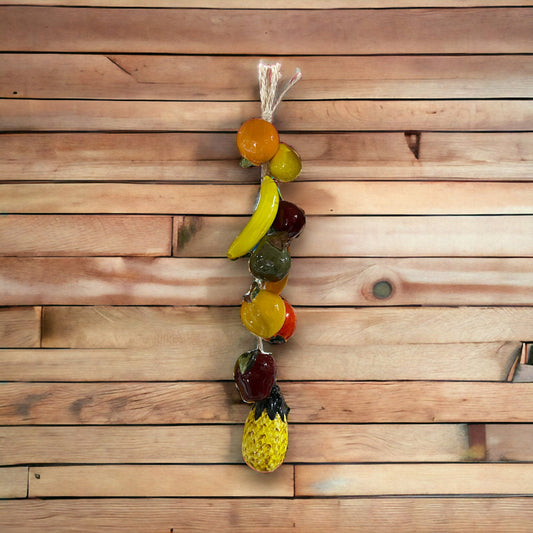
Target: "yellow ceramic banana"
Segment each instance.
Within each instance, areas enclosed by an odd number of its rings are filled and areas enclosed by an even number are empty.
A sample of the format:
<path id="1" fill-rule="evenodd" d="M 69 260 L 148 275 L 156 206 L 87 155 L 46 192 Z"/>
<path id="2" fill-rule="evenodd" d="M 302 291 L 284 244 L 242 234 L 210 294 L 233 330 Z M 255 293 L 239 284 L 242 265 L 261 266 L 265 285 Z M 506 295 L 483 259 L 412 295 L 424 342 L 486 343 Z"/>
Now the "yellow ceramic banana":
<path id="1" fill-rule="evenodd" d="M 275 181 L 269 176 L 263 176 L 260 191 L 258 203 L 256 208 L 248 222 L 241 232 L 234 240 L 227 252 L 227 257 L 232 260 L 236 259 L 250 252 L 268 231 L 272 224 L 276 216 L 280 200 L 278 187 Z"/>

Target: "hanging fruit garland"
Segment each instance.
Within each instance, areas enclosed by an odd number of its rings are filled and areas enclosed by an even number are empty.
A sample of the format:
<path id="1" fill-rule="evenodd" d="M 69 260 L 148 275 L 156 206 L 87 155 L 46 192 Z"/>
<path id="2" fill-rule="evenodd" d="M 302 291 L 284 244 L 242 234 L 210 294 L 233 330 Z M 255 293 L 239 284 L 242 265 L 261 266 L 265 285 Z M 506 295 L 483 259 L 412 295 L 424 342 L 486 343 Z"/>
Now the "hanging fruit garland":
<path id="1" fill-rule="evenodd" d="M 242 456 L 249 467 L 260 472 L 272 472 L 283 463 L 288 444 L 288 407 L 276 382 L 276 364 L 272 354 L 264 350 L 263 340 L 273 344 L 284 344 L 293 334 L 296 324 L 296 316 L 293 307 L 280 295 L 287 283 L 291 263 L 290 246 L 293 239 L 299 236 L 305 224 L 305 212 L 295 204 L 282 200 L 277 182 L 291 182 L 297 178 L 302 168 L 300 156 L 292 147 L 280 141 L 278 131 L 272 123 L 274 113 L 285 94 L 302 77 L 299 69 L 278 94 L 277 86 L 281 76 L 279 63 L 269 65 L 259 62 L 258 69 L 261 109 L 261 118 L 252 118 L 243 123 L 237 133 L 237 146 L 242 157 L 241 167 L 261 167 L 261 184 L 256 207 L 248 222 L 229 247 L 226 255 L 231 261 L 247 255 L 249 270 L 253 278 L 249 291 L 244 295 L 240 310 L 241 322 L 256 338 L 256 348 L 240 355 L 234 366 L 234 380 L 244 402 L 253 404 L 245 423 L 242 442 Z"/>

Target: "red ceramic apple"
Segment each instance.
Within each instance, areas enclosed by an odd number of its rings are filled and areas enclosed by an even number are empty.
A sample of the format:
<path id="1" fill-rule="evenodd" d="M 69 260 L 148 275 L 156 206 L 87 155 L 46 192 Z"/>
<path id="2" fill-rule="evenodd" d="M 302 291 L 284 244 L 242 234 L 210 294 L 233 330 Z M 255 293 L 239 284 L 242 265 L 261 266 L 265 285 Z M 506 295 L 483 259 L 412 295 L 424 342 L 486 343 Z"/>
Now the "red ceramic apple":
<path id="1" fill-rule="evenodd" d="M 271 354 L 262 351 L 258 349 L 254 349 L 240 355 L 235 364 L 234 371 L 234 379 L 243 401 L 249 403 L 261 400 L 269 396 L 271 390 L 276 378 L 276 367 L 274 359 Z"/>

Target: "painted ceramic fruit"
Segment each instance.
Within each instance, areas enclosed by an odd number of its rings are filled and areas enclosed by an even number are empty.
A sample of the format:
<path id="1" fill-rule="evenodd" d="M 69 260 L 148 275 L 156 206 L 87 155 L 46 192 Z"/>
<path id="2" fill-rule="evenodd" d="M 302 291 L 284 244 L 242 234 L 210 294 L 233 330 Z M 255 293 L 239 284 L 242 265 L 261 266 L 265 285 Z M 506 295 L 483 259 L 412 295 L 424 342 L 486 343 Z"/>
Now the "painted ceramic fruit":
<path id="1" fill-rule="evenodd" d="M 266 340 L 272 344 L 282 344 L 286 342 L 293 334 L 295 330 L 297 320 L 295 311 L 293 307 L 284 299 L 285 311 L 285 320 L 280 330 L 272 337 Z"/>
<path id="2" fill-rule="evenodd" d="M 262 351 L 258 349 L 254 349 L 240 355 L 235 364 L 234 371 L 234 379 L 243 401 L 249 403 L 261 400 L 268 397 L 275 382 L 276 376 L 276 365 L 274 359 L 271 354 Z"/>
<path id="3" fill-rule="evenodd" d="M 252 275 L 257 279 L 274 282 L 279 281 L 287 276 L 291 265 L 291 256 L 288 247 L 288 238 L 286 233 L 273 233 L 264 236 L 250 255 L 249 264 L 249 268 Z"/>
<path id="4" fill-rule="evenodd" d="M 237 133 L 237 146 L 242 157 L 254 165 L 259 165 L 270 160 L 277 152 L 279 145 L 279 135 L 272 123 L 260 118 L 253 118 L 244 122 L 240 127 Z"/>
<path id="5" fill-rule="evenodd" d="M 255 403 L 252 407 L 245 423 L 242 441 L 242 456 L 249 467 L 260 472 L 271 472 L 277 469 L 282 463 L 285 457 L 288 444 L 288 414 L 290 409 L 285 402 L 278 385 L 274 385 L 269 396 L 265 399 Z"/>
<path id="6" fill-rule="evenodd" d="M 288 282 L 289 276 L 287 275 L 282 279 L 278 281 L 274 281 L 272 282 L 268 281 L 264 282 L 263 287 L 266 291 L 272 292 L 276 294 L 280 294 L 286 286 Z"/>
<path id="7" fill-rule="evenodd" d="M 258 284 L 254 282 L 242 301 L 240 311 L 241 320 L 247 329 L 252 333 L 262 338 L 268 339 L 277 333 L 281 328 L 285 320 L 285 307 L 283 299 L 278 295 L 260 288 Z"/>
<path id="8" fill-rule="evenodd" d="M 278 206 L 277 213 L 272 225 L 273 229 L 279 232 L 286 232 L 290 238 L 296 238 L 300 234 L 304 227 L 306 222 L 305 212 L 295 204 L 281 199 Z"/>
<path id="9" fill-rule="evenodd" d="M 271 175 L 276 179 L 283 182 L 290 182 L 296 179 L 300 173 L 302 168 L 302 162 L 298 153 L 290 146 L 280 141 L 278 149 L 270 161 L 269 166 Z"/>

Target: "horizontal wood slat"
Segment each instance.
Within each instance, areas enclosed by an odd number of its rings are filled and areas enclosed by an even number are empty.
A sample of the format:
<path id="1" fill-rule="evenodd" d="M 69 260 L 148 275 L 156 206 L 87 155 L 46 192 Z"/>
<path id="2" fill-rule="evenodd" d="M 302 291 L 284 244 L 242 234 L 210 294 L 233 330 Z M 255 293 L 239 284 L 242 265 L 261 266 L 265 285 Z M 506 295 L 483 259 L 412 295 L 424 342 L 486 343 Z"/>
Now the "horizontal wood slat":
<path id="1" fill-rule="evenodd" d="M 533 105 L 531 100 L 479 100 L 440 100 L 376 101 L 360 100 L 288 101 L 283 103 L 276 118 L 276 125 L 280 131 L 399 131 L 422 130 L 447 131 L 530 131 L 533 118 Z M 245 119 L 261 114 L 257 102 L 203 102 L 199 106 L 197 102 L 56 100 L 26 100 L 6 99 L 0 101 L 0 129 L 11 132 L 23 131 L 150 131 L 236 131 Z"/>
<path id="2" fill-rule="evenodd" d="M 41 308 L 30 306 L 28 307 L 10 307 L 0 308 L 0 348 L 34 348 L 40 346 L 41 338 Z"/>
<path id="3" fill-rule="evenodd" d="M 258 170 L 242 169 L 237 163 L 239 159 L 234 133 L 57 133 L 5 133 L 0 136 L 0 174 L 10 180 L 96 180 L 152 180 L 246 182 L 258 181 Z M 336 133 L 282 133 L 284 141 L 296 147 L 304 163 L 298 182 L 313 179 L 327 180 L 362 179 L 444 179 L 494 180 L 515 179 L 529 180 L 533 171 L 533 132 L 481 133 L 416 132 L 414 136 L 417 158 L 411 149 L 414 134 L 407 132 L 340 132 Z"/>
<path id="4" fill-rule="evenodd" d="M 305 234 L 291 242 L 290 251 L 292 257 L 435 257 L 533 257 L 533 216 L 464 216 L 442 217 L 434 216 L 412 217 L 408 216 L 366 217 L 357 216 L 347 217 L 307 216 Z M 240 217 L 214 217 L 185 216 L 175 217 L 174 246 L 174 255 L 178 257 L 225 257 L 228 243 L 242 230 L 244 220 Z"/>
<path id="5" fill-rule="evenodd" d="M 533 216 L 519 216 L 465 216 L 443 217 L 434 216 L 414 217 L 405 216 L 387 217 L 338 217 L 308 216 L 305 237 L 294 240 L 289 248 L 292 257 L 498 257 L 533 257 Z M 0 256 L 171 256 L 171 218 L 162 216 L 42 215 L 7 215 L 0 218 Z M 228 245 L 240 231 L 245 223 L 241 217 L 211 217 L 186 216 L 175 217 L 173 254 L 178 257 L 225 257 Z"/>
<path id="6" fill-rule="evenodd" d="M 29 497 L 70 496 L 76 497 L 113 496 L 196 496 L 285 496 L 293 496 L 293 466 L 283 465 L 275 472 L 268 476 L 258 476 L 256 472 L 243 465 L 152 465 L 148 466 L 134 465 L 122 466 L 101 465 L 97 466 L 31 467 L 29 475 Z"/>
<path id="7" fill-rule="evenodd" d="M 52 215 L 40 216 L 34 215 L 10 216 L 0 216 L 0 256 L 104 256 L 129 255 L 152 256 L 170 255 L 172 226 L 170 217 L 124 216 L 97 216 L 75 215 L 56 216 Z"/>
<path id="8" fill-rule="evenodd" d="M 0 467 L 0 498 L 4 499 L 7 498 L 26 498 L 28 493 L 28 467 L 24 466 L 19 466 L 17 467 Z"/>
<path id="9" fill-rule="evenodd" d="M 258 100 L 256 67 L 260 59 L 270 63 L 281 61 L 285 75 L 290 75 L 299 67 L 304 74 L 302 80 L 290 92 L 289 99 L 334 99 L 513 98 L 526 98 L 531 95 L 533 70 L 533 60 L 528 56 L 348 56 L 288 57 L 128 55 L 26 54 L 1 54 L 0 59 L 0 96 L 4 98 L 22 98 L 168 100 Z"/>
<path id="10" fill-rule="evenodd" d="M 488 3 L 491 7 L 504 6 L 531 6 L 530 0 L 358 0 L 357 5 L 360 9 L 376 8 L 435 7 L 485 7 Z M 178 8 L 208 8 L 241 9 L 264 9 L 251 4 L 246 0 L 158 0 L 155 6 L 153 0 L 113 0 L 113 6 L 121 7 Z M 110 7 L 110 0 L 1 0 L 0 5 L 62 6 L 101 7 Z M 290 9 L 320 9 L 353 8 L 353 0 L 294 0 L 290 4 Z M 287 5 L 285 0 L 271 0 L 268 8 L 277 9 L 285 9 Z"/>
<path id="11" fill-rule="evenodd" d="M 533 422 L 533 384 L 522 383 L 458 382 L 405 382 L 288 382 L 280 385 L 291 409 L 290 421 L 310 423 L 425 423 L 448 422 Z M 179 383 L 57 383 L 50 384 L 24 383 L 6 383 L 3 387 L 3 402 L 0 406 L 0 422 L 5 425 L 141 424 L 149 420 L 151 424 L 184 424 L 243 423 L 249 407 L 242 403 L 233 382 L 183 382 Z"/>
<path id="12" fill-rule="evenodd" d="M 298 328 L 293 339 L 279 349 L 283 351 L 301 353 L 300 345 L 326 355 L 338 349 L 348 353 L 351 348 L 379 345 L 473 343 L 492 343 L 531 340 L 532 307 L 409 307 L 327 308 L 298 308 Z M 244 346 L 253 338 L 243 329 L 238 312 L 216 307 L 93 307 L 75 306 L 71 307 L 44 307 L 43 312 L 43 332 L 42 345 L 46 348 L 111 348 L 152 349 L 165 346 L 177 351 L 190 349 L 192 355 L 199 356 L 202 349 L 208 355 L 218 354 L 239 342 Z M 142 327 L 149 322 L 150 328 Z"/>
<path id="13" fill-rule="evenodd" d="M 355 526 L 362 533 L 389 533 L 392 524 L 396 533 L 430 530 L 451 533 L 462 533 L 466 531 L 501 533 L 522 533 L 528 529 L 533 517 L 530 497 L 473 497 L 465 498 L 455 497 L 437 498 L 433 497 L 327 498 L 298 499 L 288 498 L 220 498 L 212 499 L 206 498 L 64 499 L 32 499 L 21 501 L 0 501 L 0 523 L 11 533 L 39 533 L 66 530 L 80 532 L 97 530 L 108 533 L 113 533 L 123 527 L 127 521 L 129 533 L 142 533 L 171 530 L 200 533 L 216 523 L 217 531 L 247 533 L 251 524 L 262 531 L 274 533 L 321 533 L 329 529 L 343 533 L 352 532 Z"/>
<path id="14" fill-rule="evenodd" d="M 533 214 L 533 183 L 465 182 L 334 182 L 316 182 L 281 184 L 280 188 L 284 199 L 300 205 L 308 215 L 456 215 Z M 254 184 L 240 185 L 217 184 L 63 183 L 38 183 L 0 184 L 0 212 L 14 214 L 159 214 L 250 215 L 259 189 L 260 177 Z"/>
<path id="15" fill-rule="evenodd" d="M 533 461 L 533 451 L 531 445 L 533 441 L 533 425 L 525 424 L 516 425 L 500 424 L 486 424 L 487 459 L 490 461 Z"/>
<path id="16" fill-rule="evenodd" d="M 358 345 L 356 340 L 347 345 L 337 339 L 328 345 L 311 343 L 310 328 L 302 324 L 288 346 L 266 346 L 278 359 L 277 366 L 278 378 L 289 380 L 409 380 L 429 379 L 439 380 L 505 381 L 522 347 L 520 342 L 434 344 L 400 344 Z M 66 349 L 0 350 L 0 364 L 4 381 L 121 381 L 218 380 L 231 379 L 233 366 L 238 355 L 249 349 L 254 340 L 243 335 L 235 327 L 236 338 L 230 338 L 228 331 L 211 336 L 211 331 L 205 330 L 201 332 L 201 341 L 193 341 L 195 331 L 182 326 L 187 343 L 165 346 L 158 345 L 141 349 Z M 331 334 L 335 333 L 335 324 L 325 324 Z M 298 313 L 300 321 L 305 320 L 305 314 Z M 225 324 L 217 324 L 221 331 Z M 133 335 L 134 340 L 140 335 Z"/>
<path id="17" fill-rule="evenodd" d="M 0 49 L 7 51 L 44 51 L 203 54 L 320 54 L 475 53 L 527 53 L 533 50 L 531 41 L 532 11 L 527 8 L 509 8 L 505 10 L 487 8 L 450 10 L 437 8 L 432 10 L 416 9 L 382 11 L 346 10 L 328 12 L 328 24 L 324 24 L 323 11 L 267 10 L 220 10 L 214 13 L 207 10 L 167 10 L 163 18 L 159 9 L 130 9 L 31 7 L 7 6 L 0 8 Z"/>
<path id="18" fill-rule="evenodd" d="M 239 305 L 251 281 L 245 262 L 231 262 L 226 259 L 152 258 L 121 257 L 117 258 L 27 258 L 21 257 L 0 259 L 0 305 Z M 291 283 L 284 292 L 289 302 L 297 306 L 411 305 L 529 305 L 533 293 L 533 274 L 530 268 L 530 260 L 525 258 L 416 258 L 412 259 L 303 258 L 292 261 Z M 384 298 L 373 295 L 374 286 L 384 279 L 390 286 L 391 296 Z"/>
<path id="19" fill-rule="evenodd" d="M 533 490 L 533 464 L 493 464 L 489 465 L 477 464 L 434 464 L 430 465 L 414 464 L 407 465 L 296 465 L 296 495 L 301 496 L 379 495 L 413 494 L 439 494 L 443 495 L 464 494 L 530 494 Z"/>
<path id="20" fill-rule="evenodd" d="M 108 463 L 243 463 L 240 446 L 242 435 L 242 425 L 191 425 L 193 426 L 151 427 L 142 426 L 124 427 L 84 426 L 68 427 L 0 427 L 0 438 L 3 443 L 1 453 L 2 464 L 29 464 Z M 285 463 L 304 462 L 316 463 L 327 462 L 450 461 L 461 461 L 468 457 L 468 443 L 466 426 L 461 424 L 369 425 L 293 424 L 290 428 L 290 443 Z"/>

